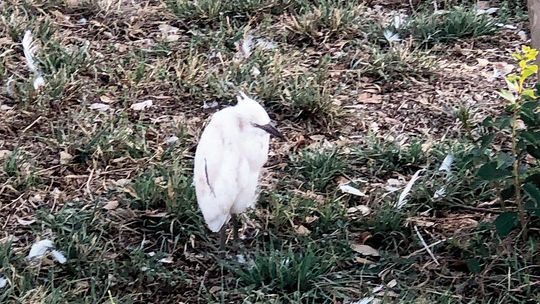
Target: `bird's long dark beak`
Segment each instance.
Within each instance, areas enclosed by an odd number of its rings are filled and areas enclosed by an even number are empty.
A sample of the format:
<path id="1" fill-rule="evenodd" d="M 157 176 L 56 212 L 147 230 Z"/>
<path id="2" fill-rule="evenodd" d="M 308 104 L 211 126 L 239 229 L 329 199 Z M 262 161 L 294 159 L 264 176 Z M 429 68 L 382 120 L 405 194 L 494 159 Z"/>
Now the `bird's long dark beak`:
<path id="1" fill-rule="evenodd" d="M 281 139 L 285 139 L 285 137 L 272 125 L 271 124 L 261 125 L 256 124 L 255 127 L 257 127 L 263 130 L 272 135 Z"/>

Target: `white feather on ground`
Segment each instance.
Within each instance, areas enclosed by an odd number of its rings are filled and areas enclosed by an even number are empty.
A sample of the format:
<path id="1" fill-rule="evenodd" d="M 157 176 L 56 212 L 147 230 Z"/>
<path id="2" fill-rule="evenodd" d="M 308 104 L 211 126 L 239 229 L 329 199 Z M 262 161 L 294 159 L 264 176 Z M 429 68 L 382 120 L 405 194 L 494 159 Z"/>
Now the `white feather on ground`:
<path id="1" fill-rule="evenodd" d="M 443 171 L 447 172 L 447 180 L 451 173 L 451 167 L 453 163 L 454 159 L 454 157 L 452 154 L 448 154 L 443 161 L 440 167 L 439 166 L 439 171 Z M 440 198 L 444 196 L 446 192 L 446 187 L 444 186 L 435 191 L 433 198 L 435 199 Z"/>
<path id="2" fill-rule="evenodd" d="M 34 89 L 38 89 L 45 84 L 45 82 L 40 71 L 36 65 L 34 59 L 35 53 L 38 47 L 33 43 L 33 39 L 31 31 L 27 30 L 24 35 L 22 42 L 24 55 L 26 60 L 27 65 L 29 69 L 34 75 L 34 79 L 33 83 Z"/>
<path id="3" fill-rule="evenodd" d="M 415 182 L 419 179 L 420 175 L 425 169 L 419 169 L 413 176 L 404 189 L 400 195 L 397 203 L 395 207 L 398 209 L 402 208 L 407 202 L 406 198 L 410 192 Z"/>
<path id="4" fill-rule="evenodd" d="M 50 240 L 46 239 L 37 242 L 33 244 L 27 257 L 28 260 L 31 260 L 41 258 L 50 251 L 54 259 L 63 265 L 67 260 L 63 254 L 55 249 L 54 243 Z"/>
<path id="5" fill-rule="evenodd" d="M 7 280 L 7 279 L 2 276 L 0 276 L 0 289 L 5 288 L 3 287 L 7 286 L 8 281 Z"/>

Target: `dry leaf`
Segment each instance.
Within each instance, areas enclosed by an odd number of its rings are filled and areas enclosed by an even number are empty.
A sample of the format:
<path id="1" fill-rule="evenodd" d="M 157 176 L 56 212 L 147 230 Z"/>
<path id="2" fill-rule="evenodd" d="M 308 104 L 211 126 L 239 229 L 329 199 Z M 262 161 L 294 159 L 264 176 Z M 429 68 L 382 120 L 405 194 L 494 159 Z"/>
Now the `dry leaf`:
<path id="1" fill-rule="evenodd" d="M 115 184 L 120 187 L 123 187 L 129 184 L 132 181 L 129 179 L 121 179 L 114 181 Z"/>
<path id="2" fill-rule="evenodd" d="M 296 234 L 300 235 L 301 236 L 305 236 L 310 234 L 312 232 L 304 226 L 302 225 L 295 225 L 294 227 Z"/>
<path id="3" fill-rule="evenodd" d="M 373 262 L 365 258 L 361 257 L 356 257 L 355 260 L 356 263 L 361 264 L 373 264 Z"/>
<path id="4" fill-rule="evenodd" d="M 304 221 L 306 224 L 310 224 L 318 220 L 320 218 L 317 216 L 306 216 Z"/>
<path id="5" fill-rule="evenodd" d="M 478 64 L 479 67 L 483 67 L 487 66 L 490 62 L 489 60 L 480 58 L 477 58 Z"/>
<path id="6" fill-rule="evenodd" d="M 11 151 L 7 150 L 0 150 L 0 159 L 3 159 L 9 157 L 12 153 Z"/>
<path id="7" fill-rule="evenodd" d="M 351 249 L 356 252 L 366 256 L 373 256 L 377 257 L 381 255 L 380 254 L 379 251 L 375 249 L 370 246 L 361 244 L 351 244 Z"/>
<path id="8" fill-rule="evenodd" d="M 370 214 L 371 213 L 371 209 L 368 207 L 364 205 L 360 205 L 352 207 L 351 207 L 347 209 L 347 212 L 351 214 L 354 213 L 359 212 L 364 216 L 366 216 Z"/>
<path id="9" fill-rule="evenodd" d="M 119 205 L 119 202 L 115 200 L 113 200 L 108 202 L 101 208 L 108 210 L 112 210 L 116 209 Z"/>
<path id="10" fill-rule="evenodd" d="M 362 103 L 376 104 L 381 103 L 382 98 L 381 95 L 372 94 L 368 93 L 363 93 L 358 96 L 358 101 Z"/>
<path id="11" fill-rule="evenodd" d="M 114 100 L 110 97 L 105 95 L 101 95 L 103 96 L 100 96 L 100 101 L 102 101 L 104 103 L 114 103 Z"/>
<path id="12" fill-rule="evenodd" d="M 64 165 L 68 164 L 72 161 L 73 157 L 72 155 L 64 151 L 61 151 L 60 154 L 60 164 Z"/>

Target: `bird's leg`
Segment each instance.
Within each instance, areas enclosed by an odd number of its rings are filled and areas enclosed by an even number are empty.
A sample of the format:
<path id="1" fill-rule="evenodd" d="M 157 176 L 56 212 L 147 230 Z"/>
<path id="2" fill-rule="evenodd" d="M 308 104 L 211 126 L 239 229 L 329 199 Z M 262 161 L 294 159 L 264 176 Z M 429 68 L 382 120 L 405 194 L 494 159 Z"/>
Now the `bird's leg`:
<path id="1" fill-rule="evenodd" d="M 224 257 L 225 248 L 226 234 L 226 225 L 224 224 L 220 230 L 219 232 L 220 238 L 220 245 L 219 249 L 221 252 L 222 257 Z"/>
<path id="2" fill-rule="evenodd" d="M 239 235 L 238 233 L 239 227 L 239 222 L 236 214 L 232 214 L 231 217 L 231 218 L 233 225 L 233 238 L 236 243 L 239 239 Z"/>

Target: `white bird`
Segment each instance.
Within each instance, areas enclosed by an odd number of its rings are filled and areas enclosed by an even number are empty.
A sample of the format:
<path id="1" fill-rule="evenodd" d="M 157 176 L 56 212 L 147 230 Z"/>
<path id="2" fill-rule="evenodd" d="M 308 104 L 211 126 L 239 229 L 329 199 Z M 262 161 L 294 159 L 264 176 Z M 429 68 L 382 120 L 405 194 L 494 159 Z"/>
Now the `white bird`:
<path id="1" fill-rule="evenodd" d="M 236 215 L 254 206 L 257 198 L 257 189 L 260 172 L 268 157 L 270 134 L 283 139 L 280 132 L 273 126 L 267 113 L 259 103 L 240 92 L 237 105 L 225 108 L 215 113 L 201 135 L 195 154 L 194 167 L 194 181 L 198 205 L 201 210 L 206 223 L 211 231 L 216 232 L 220 231 L 220 250 L 224 250 L 225 242 L 225 231 L 226 223 L 232 218 L 234 239 L 238 239 L 238 228 Z"/>

